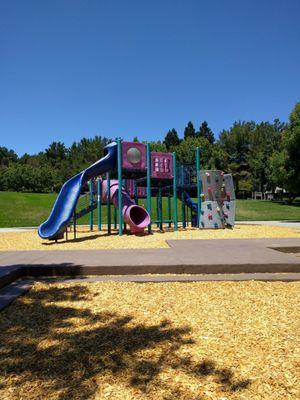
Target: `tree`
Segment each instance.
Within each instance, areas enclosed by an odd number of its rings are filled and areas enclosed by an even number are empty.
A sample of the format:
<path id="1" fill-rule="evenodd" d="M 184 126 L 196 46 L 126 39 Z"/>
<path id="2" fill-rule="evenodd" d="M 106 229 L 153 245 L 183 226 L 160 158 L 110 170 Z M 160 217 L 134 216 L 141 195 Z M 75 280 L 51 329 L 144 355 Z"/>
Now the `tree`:
<path id="1" fill-rule="evenodd" d="M 195 151 L 196 147 L 199 147 L 201 151 L 201 168 L 206 169 L 210 169 L 212 164 L 212 147 L 206 138 L 190 137 L 180 142 L 176 149 L 178 163 L 190 164 L 195 162 Z"/>
<path id="2" fill-rule="evenodd" d="M 162 152 L 167 152 L 167 149 L 165 144 L 160 141 L 156 141 L 158 142 L 150 142 L 150 149 L 151 151 Z"/>
<path id="3" fill-rule="evenodd" d="M 224 166 L 226 171 L 231 172 L 233 176 L 237 193 L 241 189 L 249 186 L 249 180 L 251 179 L 251 175 L 249 161 L 249 153 L 251 146 L 251 137 L 256 127 L 255 122 L 243 122 L 239 121 L 234 123 L 232 127 L 228 131 L 224 130 L 220 133 L 219 140 L 221 147 L 227 155 L 227 165 Z"/>
<path id="4" fill-rule="evenodd" d="M 280 148 L 280 144 L 283 124 L 281 124 L 279 120 L 275 120 L 273 124 L 267 122 L 263 122 L 255 125 L 255 129 L 251 132 L 249 149 L 248 160 L 253 182 L 253 190 L 263 191 L 267 189 L 273 189 L 273 185 L 270 179 L 270 160 L 274 151 L 278 152 Z"/>
<path id="5" fill-rule="evenodd" d="M 16 153 L 13 150 L 9 150 L 5 147 L 0 147 L 0 165 L 4 166 L 8 166 L 10 163 L 15 162 L 17 161 L 18 157 Z"/>
<path id="6" fill-rule="evenodd" d="M 67 157 L 67 150 L 65 146 L 62 142 L 52 142 L 45 152 L 47 158 L 53 166 L 59 164 L 63 159 L 64 161 Z"/>
<path id="7" fill-rule="evenodd" d="M 290 196 L 290 201 L 293 201 L 294 199 L 300 191 L 300 102 L 298 102 L 291 113 L 289 119 L 289 123 L 282 135 L 281 146 L 281 151 L 277 152 L 274 152 L 271 161 L 271 176 L 274 183 L 286 189 Z"/>
<path id="8" fill-rule="evenodd" d="M 180 139 L 179 139 L 177 131 L 173 128 L 173 129 L 168 131 L 166 135 L 163 143 L 164 143 L 168 151 L 171 147 L 178 146 L 180 143 Z"/>
<path id="9" fill-rule="evenodd" d="M 135 136 L 134 135 L 133 142 L 139 142 L 138 138 L 139 137 Z"/>
<path id="10" fill-rule="evenodd" d="M 228 164 L 228 155 L 225 150 L 221 147 L 219 143 L 215 143 L 210 147 L 212 147 L 211 164 L 211 168 L 225 171 Z"/>
<path id="11" fill-rule="evenodd" d="M 35 168 L 29 165 L 25 164 L 21 164 L 15 163 L 7 167 L 3 172 L 0 177 L 0 184 L 1 190 L 21 191 L 26 192 L 52 192 L 56 189 L 55 184 L 57 178 L 54 174 L 53 169 L 47 166 L 39 168 Z"/>
<path id="12" fill-rule="evenodd" d="M 71 147 L 69 151 L 69 162 L 71 165 L 72 170 L 72 174 L 76 173 L 81 170 L 85 168 L 91 164 L 95 162 L 103 156 L 104 152 L 104 147 L 111 141 L 104 137 L 99 136 L 95 136 L 95 137 L 91 139 L 85 138 L 81 139 L 80 142 L 74 142 Z"/>
<path id="13" fill-rule="evenodd" d="M 196 137 L 196 132 L 193 124 L 190 120 L 184 130 L 184 138 L 185 140 L 190 137 Z"/>
<path id="14" fill-rule="evenodd" d="M 215 141 L 215 138 L 213 133 L 211 129 L 209 127 L 207 122 L 205 120 L 201 125 L 198 132 L 197 131 L 197 136 L 206 138 L 212 145 Z"/>

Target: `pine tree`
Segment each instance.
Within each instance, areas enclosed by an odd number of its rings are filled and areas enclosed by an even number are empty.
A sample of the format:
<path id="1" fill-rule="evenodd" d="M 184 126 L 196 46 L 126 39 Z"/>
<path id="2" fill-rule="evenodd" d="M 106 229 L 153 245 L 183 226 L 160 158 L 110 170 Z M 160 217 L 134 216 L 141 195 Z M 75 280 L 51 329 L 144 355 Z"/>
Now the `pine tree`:
<path id="1" fill-rule="evenodd" d="M 190 121 L 189 121 L 184 131 L 184 139 L 186 139 L 190 137 L 196 137 L 196 132 L 192 122 Z"/>
<path id="2" fill-rule="evenodd" d="M 173 129 L 168 131 L 165 137 L 164 142 L 163 142 L 168 150 L 172 147 L 174 146 L 178 146 L 180 142 L 177 131 L 173 128 Z"/>
<path id="3" fill-rule="evenodd" d="M 207 122 L 205 120 L 201 125 L 199 129 L 199 132 L 197 132 L 197 136 L 206 138 L 212 145 L 215 141 L 214 135 L 212 131 L 209 127 Z"/>

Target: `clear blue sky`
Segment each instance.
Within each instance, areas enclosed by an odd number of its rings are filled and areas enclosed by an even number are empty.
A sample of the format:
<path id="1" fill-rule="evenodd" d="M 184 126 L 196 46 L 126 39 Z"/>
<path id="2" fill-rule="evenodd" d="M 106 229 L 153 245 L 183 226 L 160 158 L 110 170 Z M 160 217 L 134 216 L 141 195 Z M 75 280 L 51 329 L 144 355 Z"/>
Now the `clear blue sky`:
<path id="1" fill-rule="evenodd" d="M 91 137 L 97 134 L 109 137 L 119 136 L 130 141 L 135 135 L 141 140 L 163 139 L 167 130 L 174 127 L 181 134 L 187 122 L 192 119 L 196 127 L 206 119 L 217 136 L 222 128 L 227 128 L 236 120 L 272 120 L 277 117 L 286 121 L 291 110 L 300 97 L 300 0 L 150 0 L 121 0 L 117 1 L 87 0 L 0 0 L 0 145 L 12 148 L 19 154 L 37 152 L 44 149 L 53 141 L 63 141 L 68 145 L 84 136 Z"/>

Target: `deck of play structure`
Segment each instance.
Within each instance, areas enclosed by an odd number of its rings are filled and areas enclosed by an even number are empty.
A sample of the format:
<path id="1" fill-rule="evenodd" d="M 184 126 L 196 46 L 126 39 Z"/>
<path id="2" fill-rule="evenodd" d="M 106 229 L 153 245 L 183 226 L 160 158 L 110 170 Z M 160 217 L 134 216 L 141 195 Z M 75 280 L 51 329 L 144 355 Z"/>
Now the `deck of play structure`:
<path id="1" fill-rule="evenodd" d="M 129 227 L 131 233 L 140 233 L 147 229 L 151 234 L 152 224 L 156 224 L 161 230 L 166 225 L 176 231 L 181 222 L 183 228 L 190 226 L 201 229 L 223 229 L 227 227 L 233 228 L 235 219 L 235 195 L 232 176 L 217 170 L 201 170 L 200 149 L 195 149 L 195 163 L 178 165 L 176 159 L 176 153 L 150 152 L 150 145 L 136 142 L 126 142 L 118 140 L 105 147 L 105 156 L 83 171 L 74 176 L 63 185 L 48 219 L 40 226 L 38 231 L 41 239 L 58 240 L 68 235 L 68 228 L 73 225 L 73 233 L 76 237 L 76 224 L 79 219 L 86 214 L 90 214 L 90 227 L 92 231 L 94 224 L 94 210 L 97 209 L 97 226 L 99 230 L 103 230 L 104 224 L 101 210 L 103 205 L 107 205 L 107 219 L 105 225 L 109 234 L 111 233 L 112 220 L 120 235 Z M 76 207 L 80 196 L 88 196 L 88 205 L 80 210 Z M 151 196 L 156 196 L 156 219 L 151 221 Z M 167 197 L 167 215 L 163 215 L 162 198 Z M 181 200 L 181 210 L 182 220 L 178 222 L 178 200 Z M 140 198 L 146 198 L 146 209 L 138 204 Z M 86 184 L 89 188 L 89 193 L 81 195 Z M 110 205 L 114 205 L 114 214 L 112 218 Z"/>

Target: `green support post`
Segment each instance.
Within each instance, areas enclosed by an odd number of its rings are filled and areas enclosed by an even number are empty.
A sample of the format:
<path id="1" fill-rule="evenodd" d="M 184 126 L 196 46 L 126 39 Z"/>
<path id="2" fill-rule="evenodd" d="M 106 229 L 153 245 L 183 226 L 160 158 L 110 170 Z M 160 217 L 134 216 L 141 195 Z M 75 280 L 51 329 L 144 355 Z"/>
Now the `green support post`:
<path id="1" fill-rule="evenodd" d="M 186 223 L 187 228 L 189 225 L 189 210 L 187 206 L 185 206 L 185 209 Z"/>
<path id="2" fill-rule="evenodd" d="M 200 228 L 201 218 L 201 175 L 200 170 L 201 166 L 200 159 L 200 149 L 198 146 L 196 149 L 196 162 L 197 182 L 197 227 Z"/>
<path id="3" fill-rule="evenodd" d="M 114 229 L 117 229 L 117 211 L 115 206 L 114 209 Z"/>
<path id="4" fill-rule="evenodd" d="M 171 211 L 171 198 L 170 194 L 168 194 L 167 203 L 168 201 L 167 205 L 168 203 L 168 213 L 169 225 L 168 225 L 170 229 L 171 227 L 172 214 Z"/>
<path id="5" fill-rule="evenodd" d="M 157 192 L 156 197 L 156 222 L 158 229 L 159 227 L 159 219 L 160 221 L 159 214 L 159 192 Z"/>
<path id="6" fill-rule="evenodd" d="M 92 210 L 93 204 L 93 182 L 91 179 L 89 182 L 90 201 L 90 203 L 91 209 L 89 219 L 90 231 L 93 231 L 93 208 Z"/>
<path id="7" fill-rule="evenodd" d="M 122 201 L 122 146 L 121 139 L 117 139 L 117 166 L 118 186 L 118 216 L 119 232 L 119 236 L 122 236 L 123 230 L 123 219 L 122 208 L 123 210 Z"/>
<path id="8" fill-rule="evenodd" d="M 177 178 L 176 159 L 176 154 L 177 153 L 173 152 L 173 199 L 174 217 L 174 231 L 177 231 L 178 229 L 178 225 L 177 206 Z"/>
<path id="9" fill-rule="evenodd" d="M 184 193 L 182 190 L 181 197 L 182 213 L 182 224 L 183 228 L 186 228 L 186 223 L 185 206 L 185 200 Z"/>
<path id="10" fill-rule="evenodd" d="M 159 214 L 158 212 L 159 219 L 158 217 L 159 223 L 159 228 L 162 232 L 163 228 L 163 222 L 162 205 L 162 192 L 161 187 L 159 187 L 158 192 L 158 208 Z"/>
<path id="11" fill-rule="evenodd" d="M 108 234 L 111 234 L 111 206 L 110 189 L 110 174 L 109 171 L 106 175 L 107 185 L 107 228 Z"/>
<path id="12" fill-rule="evenodd" d="M 102 227 L 101 218 L 102 218 L 101 214 L 102 200 L 102 182 L 99 178 L 97 181 L 97 214 L 98 230 L 101 231 Z"/>
<path id="13" fill-rule="evenodd" d="M 125 232 L 126 234 L 127 230 L 127 226 L 125 222 L 124 221 L 123 219 L 123 232 Z M 122 189 L 126 187 L 126 184 L 125 179 L 122 179 Z"/>
<path id="14" fill-rule="evenodd" d="M 139 202 L 138 195 L 138 188 L 135 180 L 134 182 L 134 199 L 136 204 L 138 205 L 138 200 Z"/>
<path id="15" fill-rule="evenodd" d="M 147 173 L 147 194 L 146 207 L 149 214 L 151 217 L 151 162 L 150 145 L 151 144 L 147 143 L 146 149 L 146 153 Z M 148 233 L 151 233 L 151 221 L 148 226 Z"/>
<path id="16" fill-rule="evenodd" d="M 73 231 L 74 239 L 76 239 L 76 207 L 74 208 L 73 217 Z"/>

